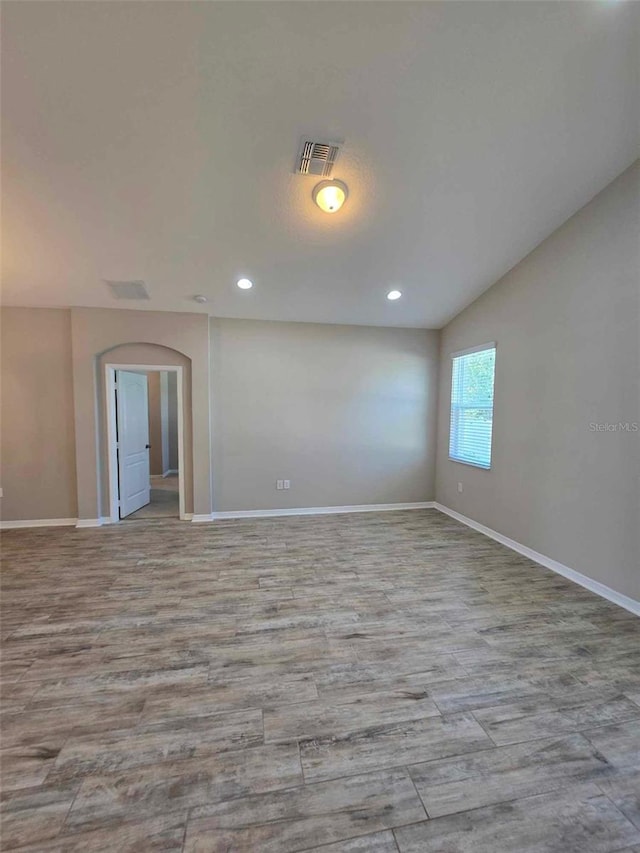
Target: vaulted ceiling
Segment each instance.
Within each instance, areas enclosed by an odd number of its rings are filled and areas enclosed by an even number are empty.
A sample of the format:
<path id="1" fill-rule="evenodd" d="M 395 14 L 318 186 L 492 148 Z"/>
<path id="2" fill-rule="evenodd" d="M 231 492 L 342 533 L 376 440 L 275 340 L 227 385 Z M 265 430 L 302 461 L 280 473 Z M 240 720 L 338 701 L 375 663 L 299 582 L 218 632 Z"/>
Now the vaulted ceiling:
<path id="1" fill-rule="evenodd" d="M 2 68 L 3 236 L 3 299 L 6 304 L 42 306 L 117 306 L 176 311 L 202 311 L 219 316 L 364 324 L 439 327 L 486 289 L 638 157 L 640 118 L 638 94 L 639 5 L 631 2 L 204 2 L 3 2 Z M 334 174 L 348 184 L 351 196 L 339 214 L 325 215 L 312 202 L 313 177 L 292 174 L 297 145 L 302 135 L 346 140 Z M 149 302 L 116 303 L 102 280 L 145 280 L 151 295 Z M 242 275 L 255 281 L 252 291 L 240 291 L 234 283 Z M 403 292 L 393 304 L 384 297 L 392 287 Z M 193 294 L 207 295 L 207 304 L 195 304 Z"/>

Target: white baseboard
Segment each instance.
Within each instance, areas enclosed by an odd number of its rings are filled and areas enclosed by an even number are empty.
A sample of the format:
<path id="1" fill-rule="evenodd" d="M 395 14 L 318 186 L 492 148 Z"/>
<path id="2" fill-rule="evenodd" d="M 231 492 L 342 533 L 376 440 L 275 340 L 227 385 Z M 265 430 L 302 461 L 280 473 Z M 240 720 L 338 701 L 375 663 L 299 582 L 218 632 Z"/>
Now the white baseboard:
<path id="1" fill-rule="evenodd" d="M 75 526 L 77 522 L 77 518 L 57 518 L 55 519 L 40 519 L 18 520 L 8 520 L 0 522 L 0 529 L 36 528 L 41 527 Z"/>
<path id="2" fill-rule="evenodd" d="M 640 616 L 640 602 L 617 591 L 569 567 L 495 531 L 435 501 L 434 508 L 473 529 L 479 532 L 550 570 L 570 580 L 636 615 Z"/>
<path id="3" fill-rule="evenodd" d="M 111 524 L 112 522 L 110 517 L 100 517 L 102 518 L 90 519 L 77 519 L 75 526 L 80 529 L 87 528 L 93 528 L 100 527 L 104 525 Z"/>
<path id="4" fill-rule="evenodd" d="M 214 512 L 208 515 L 194 515 L 192 521 L 197 523 L 201 522 L 232 519 L 238 519 L 330 514 L 391 511 L 435 508 L 433 502 L 414 502 L 410 503 L 378 504 L 341 506 L 291 508 L 284 508 L 261 510 L 245 510 Z"/>
<path id="5" fill-rule="evenodd" d="M 164 472 L 161 476 L 164 478 L 168 477 L 172 475 L 178 475 L 179 473 L 178 469 L 168 469 L 168 470 Z"/>

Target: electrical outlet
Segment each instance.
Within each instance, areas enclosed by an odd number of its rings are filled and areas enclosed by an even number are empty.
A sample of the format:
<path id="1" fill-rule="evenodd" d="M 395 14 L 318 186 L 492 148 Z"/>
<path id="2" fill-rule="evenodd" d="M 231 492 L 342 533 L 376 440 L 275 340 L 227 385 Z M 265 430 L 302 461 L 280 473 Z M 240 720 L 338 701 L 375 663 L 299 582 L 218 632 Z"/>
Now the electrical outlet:
<path id="1" fill-rule="evenodd" d="M 282 479 L 278 479 L 276 482 L 276 489 L 278 490 L 282 490 L 284 487 L 284 482 Z"/>
<path id="2" fill-rule="evenodd" d="M 0 498 L 4 497 L 3 496 L 3 488 L 0 487 Z"/>
<path id="3" fill-rule="evenodd" d="M 457 487 L 458 494 L 463 492 L 463 486 L 462 482 L 458 482 Z"/>
<path id="4" fill-rule="evenodd" d="M 283 488 L 286 490 L 290 489 L 290 480 L 286 479 L 283 482 Z"/>

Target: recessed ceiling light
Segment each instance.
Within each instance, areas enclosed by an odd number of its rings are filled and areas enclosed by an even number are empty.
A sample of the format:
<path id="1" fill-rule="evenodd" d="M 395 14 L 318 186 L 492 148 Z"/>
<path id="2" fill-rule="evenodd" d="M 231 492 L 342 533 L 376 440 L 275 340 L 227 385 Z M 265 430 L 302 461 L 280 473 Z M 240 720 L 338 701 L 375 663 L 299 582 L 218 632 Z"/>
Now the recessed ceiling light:
<path id="1" fill-rule="evenodd" d="M 391 301 L 394 301 L 400 298 L 402 295 L 401 291 L 397 290 L 391 290 L 387 295 L 387 299 Z"/>
<path id="2" fill-rule="evenodd" d="M 252 281 L 246 278 L 242 278 L 237 281 L 237 285 L 239 288 L 244 290 L 251 289 L 253 285 Z"/>

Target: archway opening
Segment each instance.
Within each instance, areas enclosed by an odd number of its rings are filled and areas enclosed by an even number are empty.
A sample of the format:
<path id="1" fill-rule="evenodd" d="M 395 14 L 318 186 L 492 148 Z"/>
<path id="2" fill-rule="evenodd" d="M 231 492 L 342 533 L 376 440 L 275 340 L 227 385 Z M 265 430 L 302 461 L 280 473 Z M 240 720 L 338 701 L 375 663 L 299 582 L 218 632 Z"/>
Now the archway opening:
<path id="1" fill-rule="evenodd" d="M 111 523 L 127 520 L 177 518 L 188 520 L 192 517 L 193 493 L 191 390 L 191 361 L 181 353 L 162 346 L 144 343 L 132 343 L 118 346 L 97 356 L 97 368 L 102 415 L 99 419 L 102 429 L 99 439 L 103 474 L 101 478 L 103 517 Z"/>

